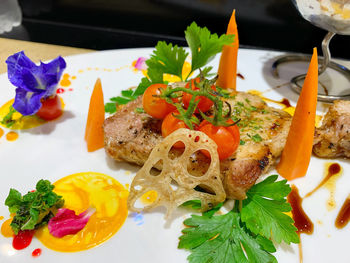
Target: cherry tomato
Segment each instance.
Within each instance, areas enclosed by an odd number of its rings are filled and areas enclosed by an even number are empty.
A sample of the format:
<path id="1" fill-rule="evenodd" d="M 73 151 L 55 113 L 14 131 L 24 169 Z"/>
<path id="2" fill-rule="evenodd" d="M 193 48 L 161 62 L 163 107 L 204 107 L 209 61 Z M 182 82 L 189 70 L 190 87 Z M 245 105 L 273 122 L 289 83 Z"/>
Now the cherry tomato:
<path id="1" fill-rule="evenodd" d="M 62 115 L 63 112 L 60 98 L 56 95 L 57 96 L 47 98 L 42 100 L 42 105 L 40 109 L 36 112 L 36 115 L 41 118 L 48 121 L 53 120 L 57 118 Z"/>
<path id="2" fill-rule="evenodd" d="M 159 119 L 164 119 L 168 114 L 176 109 L 176 107 L 166 102 L 165 100 L 154 96 L 158 96 L 161 94 L 161 90 L 166 88 L 168 86 L 165 84 L 153 84 L 147 88 L 143 95 L 142 101 L 144 110 L 147 113 L 153 117 Z"/>
<path id="3" fill-rule="evenodd" d="M 164 119 L 162 123 L 161 130 L 163 138 L 164 137 L 166 137 L 178 129 L 183 128 L 188 128 L 188 126 L 183 122 L 185 121 L 180 120 L 173 116 L 173 114 L 175 115 L 180 114 L 176 111 L 169 113 Z M 177 142 L 172 146 L 175 148 L 184 148 L 184 144 L 181 142 Z"/>
<path id="4" fill-rule="evenodd" d="M 199 112 L 198 109 L 203 112 L 207 112 L 212 106 L 213 105 L 213 101 L 204 96 L 200 96 L 196 98 L 195 101 L 199 101 L 197 108 L 195 112 L 197 113 Z M 189 89 L 191 88 L 193 90 L 199 90 L 199 88 L 194 85 L 197 85 L 195 84 L 200 82 L 200 79 L 198 78 L 194 78 L 196 79 L 191 79 L 191 81 L 187 83 L 185 87 Z M 190 100 L 191 100 L 192 96 L 192 95 L 188 93 L 184 93 L 183 96 L 182 100 L 185 107 L 186 108 L 188 108 Z M 215 89 L 215 86 L 213 84 L 212 89 L 216 90 Z"/>
<path id="5" fill-rule="evenodd" d="M 238 147 L 240 140 L 240 136 L 239 129 L 236 125 L 227 127 L 221 126 L 215 126 L 207 121 L 205 119 L 199 126 L 198 130 L 203 132 L 215 142 L 218 146 L 217 150 L 219 155 L 219 160 L 223 160 L 231 156 L 235 152 Z M 201 150 L 202 153 L 208 157 L 210 157 L 209 152 L 205 150 Z M 234 123 L 231 119 L 228 123 Z"/>

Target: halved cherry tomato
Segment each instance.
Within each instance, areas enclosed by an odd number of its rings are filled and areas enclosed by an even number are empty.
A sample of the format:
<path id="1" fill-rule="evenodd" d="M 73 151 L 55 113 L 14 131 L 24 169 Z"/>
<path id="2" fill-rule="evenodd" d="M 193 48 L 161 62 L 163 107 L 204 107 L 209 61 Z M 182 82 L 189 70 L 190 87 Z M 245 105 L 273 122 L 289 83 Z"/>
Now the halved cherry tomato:
<path id="1" fill-rule="evenodd" d="M 195 101 L 199 101 L 197 108 L 195 112 L 197 113 L 199 112 L 198 109 L 203 112 L 207 112 L 213 105 L 215 103 L 208 98 L 204 96 L 200 96 L 196 98 Z M 187 83 L 185 87 L 189 89 L 191 88 L 193 90 L 199 90 L 198 86 L 197 88 L 195 84 L 200 82 L 200 78 L 194 78 L 196 79 L 191 79 L 190 82 Z M 188 93 L 184 93 L 183 96 L 182 100 L 185 107 L 186 108 L 188 108 L 190 100 L 191 100 L 192 96 L 192 95 Z M 215 85 L 214 86 L 213 84 L 212 89 L 215 90 Z"/>
<path id="2" fill-rule="evenodd" d="M 185 121 L 180 120 L 173 116 L 178 114 L 180 114 L 176 111 L 169 113 L 164 119 L 162 123 L 161 130 L 163 138 L 164 137 L 166 137 L 178 129 L 183 128 L 188 128 L 188 126 L 183 122 Z M 172 146 L 175 148 L 184 148 L 184 144 L 181 142 L 177 142 Z"/>
<path id="3" fill-rule="evenodd" d="M 216 143 L 218 147 L 217 149 L 220 161 L 229 157 L 237 150 L 240 140 L 240 136 L 239 129 L 236 125 L 227 127 L 221 126 L 215 126 L 207 121 L 205 119 L 199 126 L 198 130 L 203 132 L 211 138 Z M 209 152 L 205 150 L 201 150 L 202 153 L 208 157 L 210 157 Z M 233 123 L 233 121 L 229 119 L 228 123 Z"/>
<path id="4" fill-rule="evenodd" d="M 164 119 L 168 114 L 176 109 L 176 107 L 166 102 L 165 100 L 158 97 L 157 96 L 161 95 L 161 90 L 166 88 L 168 86 L 165 84 L 153 84 L 147 88 L 143 95 L 142 101 L 145 112 L 152 116 L 153 117 L 159 119 Z"/>
<path id="5" fill-rule="evenodd" d="M 62 104 L 60 99 L 56 94 L 54 97 L 50 97 L 41 101 L 42 102 L 42 106 L 41 107 L 36 113 L 37 116 L 45 120 L 49 120 L 47 121 L 53 120 L 57 118 L 62 115 L 63 111 L 62 108 Z"/>

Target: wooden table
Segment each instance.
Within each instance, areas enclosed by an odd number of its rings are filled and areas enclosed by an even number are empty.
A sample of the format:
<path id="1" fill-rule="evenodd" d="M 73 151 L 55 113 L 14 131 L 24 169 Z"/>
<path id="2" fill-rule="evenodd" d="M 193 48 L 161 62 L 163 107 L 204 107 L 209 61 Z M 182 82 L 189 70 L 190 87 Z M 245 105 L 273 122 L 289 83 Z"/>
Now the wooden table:
<path id="1" fill-rule="evenodd" d="M 43 61 L 53 59 L 60 55 L 63 56 L 93 52 L 93 50 L 84 49 L 53 45 L 39 43 L 0 38 L 0 74 L 7 72 L 7 66 L 5 62 L 7 57 L 15 53 L 23 50 L 28 57 L 35 62 Z"/>

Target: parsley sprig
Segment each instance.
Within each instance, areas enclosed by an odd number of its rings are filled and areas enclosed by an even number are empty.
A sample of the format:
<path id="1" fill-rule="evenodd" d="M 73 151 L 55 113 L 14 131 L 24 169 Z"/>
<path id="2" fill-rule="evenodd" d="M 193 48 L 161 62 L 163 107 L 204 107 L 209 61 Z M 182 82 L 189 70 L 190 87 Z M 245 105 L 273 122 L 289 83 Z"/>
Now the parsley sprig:
<path id="1" fill-rule="evenodd" d="M 42 225 L 46 224 L 53 215 L 54 210 L 59 208 L 63 206 L 64 202 L 62 197 L 53 192 L 54 186 L 47 180 L 40 180 L 36 185 L 36 190 L 28 193 L 22 196 L 20 192 L 16 190 L 11 188 L 8 196 L 5 201 L 5 205 L 8 206 L 10 213 L 16 213 L 10 225 L 16 235 L 20 230 L 30 230 L 35 229 Z"/>
<path id="2" fill-rule="evenodd" d="M 191 51 L 191 69 L 187 76 L 183 76 L 182 71 L 185 61 L 189 54 L 183 47 L 167 43 L 163 41 L 159 41 L 149 59 L 145 61 L 146 65 L 148 66 L 147 77 L 142 78 L 140 83 L 135 90 L 127 90 L 122 92 L 121 96 L 111 98 L 109 102 L 105 106 L 105 111 L 109 113 L 113 113 L 117 110 L 116 105 L 124 105 L 142 95 L 150 85 L 158 83 L 165 83 L 163 79 L 163 74 L 171 74 L 179 77 L 181 81 L 187 81 L 194 71 L 202 67 L 203 67 L 213 59 L 217 53 L 221 52 L 223 46 L 232 44 L 235 36 L 222 34 L 220 37 L 216 34 L 211 34 L 207 27 L 201 28 L 194 22 L 186 29 L 185 34 L 186 40 Z M 202 74 L 206 76 L 210 75 L 211 67 L 205 67 Z"/>
<path id="3" fill-rule="evenodd" d="M 278 243 L 284 242 L 288 244 L 293 243 L 299 243 L 299 238 L 296 232 L 297 228 L 293 224 L 294 222 L 292 218 L 284 213 L 291 211 L 291 206 L 286 200 L 286 196 L 290 193 L 291 189 L 286 180 L 276 181 L 278 177 L 277 175 L 272 175 L 263 181 L 253 186 L 247 193 L 247 199 L 243 200 L 242 211 L 242 220 L 253 233 L 262 235 L 269 239 L 271 238 Z"/>
<path id="4" fill-rule="evenodd" d="M 247 199 L 243 201 L 241 207 L 237 200 L 233 209 L 226 214 L 217 216 L 205 213 L 201 216 L 193 215 L 188 219 L 184 221 L 184 224 L 189 227 L 182 230 L 183 234 L 180 238 L 179 248 L 190 249 L 191 253 L 188 259 L 190 263 L 202 263 L 213 262 L 218 263 L 241 262 L 251 262 L 264 263 L 277 262 L 276 258 L 271 254 L 277 250 L 272 241 L 279 243 L 283 241 L 287 243 L 299 243 L 299 238 L 293 225 L 293 219 L 284 213 L 291 210 L 290 204 L 285 200 L 291 189 L 285 180 L 276 182 L 278 175 L 272 175 L 262 182 L 255 185 L 247 192 Z M 200 206 L 195 202 L 187 204 L 195 208 Z"/>

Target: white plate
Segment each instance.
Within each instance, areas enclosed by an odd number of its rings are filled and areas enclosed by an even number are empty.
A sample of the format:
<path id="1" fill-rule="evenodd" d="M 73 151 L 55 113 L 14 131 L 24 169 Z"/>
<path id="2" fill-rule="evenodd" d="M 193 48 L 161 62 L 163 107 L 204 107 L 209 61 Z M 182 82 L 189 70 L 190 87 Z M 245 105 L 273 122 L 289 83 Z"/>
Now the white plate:
<path id="1" fill-rule="evenodd" d="M 141 72 L 134 72 L 131 65 L 140 56 L 149 57 L 153 49 L 131 49 L 127 50 L 106 51 L 74 56 L 65 58 L 67 63 L 66 73 L 76 77 L 70 86 L 73 90 L 61 94 L 66 104 L 65 113 L 61 119 L 30 130 L 19 131 L 19 139 L 13 142 L 6 141 L 5 136 L 0 138 L 0 216 L 8 218 L 9 214 L 4 202 L 10 187 L 16 188 L 23 193 L 33 188 L 36 182 L 42 178 L 48 179 L 52 182 L 70 174 L 87 171 L 99 172 L 112 176 L 123 184 L 130 183 L 138 168 L 124 163 L 116 163 L 108 157 L 102 149 L 93 153 L 87 153 L 84 137 L 85 125 L 90 95 L 97 77 L 101 78 L 106 102 L 110 97 L 119 95 L 121 90 L 137 85 L 142 76 Z M 170 262 L 187 262 L 188 251 L 177 249 L 178 238 L 181 234 L 182 222 L 190 213 L 180 209 L 171 224 L 166 224 L 163 218 L 165 212 L 161 209 L 143 215 L 142 221 L 138 221 L 130 214 L 121 228 L 112 238 L 98 247 L 83 252 L 71 253 L 59 253 L 46 248 L 35 238 L 29 248 L 17 252 L 11 248 L 11 240 L 0 235 L 0 262 L 63 262 L 67 263 L 88 262 L 149 262 L 157 263 Z M 350 192 L 350 186 L 347 173 L 350 168 L 349 161 L 333 160 L 342 166 L 344 173 L 337 181 L 335 194 L 336 208 L 327 212 L 326 205 L 329 193 L 325 188 L 321 188 L 312 196 L 304 201 L 303 207 L 314 223 L 315 229 L 313 236 L 302 235 L 302 244 L 305 263 L 314 262 L 349 262 L 348 251 L 349 226 L 341 230 L 335 229 L 334 222 L 337 214 L 346 197 Z M 293 67 L 284 67 L 282 79 L 276 80 L 270 74 L 271 60 L 282 53 L 241 49 L 239 55 L 239 72 L 244 75 L 245 80 L 238 79 L 238 90 L 245 91 L 253 89 L 263 91 L 266 97 L 279 100 L 286 96 L 294 106 L 298 97 L 287 87 L 272 89 L 276 86 L 284 83 L 299 70 L 301 74 L 305 69 L 297 65 Z M 297 185 L 302 196 L 315 187 L 323 179 L 324 165 L 328 160 L 312 158 L 307 177 L 291 182 Z M 275 255 L 280 263 L 298 262 L 298 245 L 280 245 Z M 0 76 L 0 106 L 15 96 L 14 88 L 9 82 L 5 74 Z M 44 251 L 39 258 L 32 258 L 31 252 L 39 246 Z M 219 56 L 211 64 L 217 69 Z M 133 172 L 129 176 L 126 171 Z M 319 105 L 321 112 L 323 107 Z"/>

